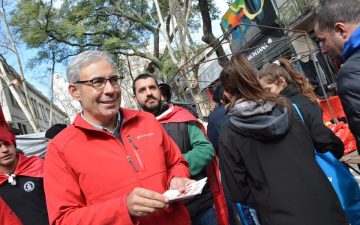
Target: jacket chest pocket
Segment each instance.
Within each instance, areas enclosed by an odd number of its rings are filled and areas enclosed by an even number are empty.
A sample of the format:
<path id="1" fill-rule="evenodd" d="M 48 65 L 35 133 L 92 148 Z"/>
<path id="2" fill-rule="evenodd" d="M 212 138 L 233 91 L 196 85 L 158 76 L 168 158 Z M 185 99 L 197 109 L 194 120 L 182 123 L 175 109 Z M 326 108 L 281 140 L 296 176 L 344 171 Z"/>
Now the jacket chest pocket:
<path id="1" fill-rule="evenodd" d="M 151 176 L 151 174 L 158 173 L 166 171 L 166 166 L 164 152 L 163 147 L 160 142 L 153 137 L 154 136 L 149 134 L 143 134 L 136 137 L 135 136 L 127 135 L 126 139 L 128 148 L 127 153 L 128 153 L 127 158 L 128 162 L 132 165 L 135 171 L 138 172 L 140 177 L 147 176 Z"/>

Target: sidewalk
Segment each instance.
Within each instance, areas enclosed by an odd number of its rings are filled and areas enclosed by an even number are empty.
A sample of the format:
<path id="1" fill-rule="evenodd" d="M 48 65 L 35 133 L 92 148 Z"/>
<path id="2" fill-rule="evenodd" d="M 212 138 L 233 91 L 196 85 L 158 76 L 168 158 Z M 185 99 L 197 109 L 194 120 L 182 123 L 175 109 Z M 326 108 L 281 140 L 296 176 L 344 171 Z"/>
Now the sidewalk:
<path id="1" fill-rule="evenodd" d="M 354 169 L 358 172 L 360 172 L 360 170 L 357 164 L 360 164 L 360 156 L 359 156 L 357 151 L 355 151 L 347 155 L 342 157 L 340 160 L 342 162 L 350 166 L 352 168 L 349 168 L 352 174 L 353 174 L 357 181 L 360 187 L 360 175 L 353 170 Z"/>

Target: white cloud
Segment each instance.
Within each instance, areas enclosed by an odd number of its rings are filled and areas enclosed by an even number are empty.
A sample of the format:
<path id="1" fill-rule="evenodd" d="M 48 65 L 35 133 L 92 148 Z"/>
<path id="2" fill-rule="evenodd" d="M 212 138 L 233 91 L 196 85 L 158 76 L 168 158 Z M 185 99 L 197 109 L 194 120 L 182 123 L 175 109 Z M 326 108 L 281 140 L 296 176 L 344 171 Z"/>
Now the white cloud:
<path id="1" fill-rule="evenodd" d="M 59 9 L 63 3 L 63 0 L 53 0 L 53 4 L 52 2 L 54 8 Z M 48 3 L 51 2 L 49 1 L 51 0 L 47 0 L 43 2 Z M 36 0 L 39 1 L 41 0 Z"/>

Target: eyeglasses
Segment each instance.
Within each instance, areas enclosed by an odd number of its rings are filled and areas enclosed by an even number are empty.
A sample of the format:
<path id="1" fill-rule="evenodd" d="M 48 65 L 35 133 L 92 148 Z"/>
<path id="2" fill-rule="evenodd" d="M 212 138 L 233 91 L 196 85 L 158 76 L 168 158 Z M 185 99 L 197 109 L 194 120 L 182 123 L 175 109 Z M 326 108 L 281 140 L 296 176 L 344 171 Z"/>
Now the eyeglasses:
<path id="1" fill-rule="evenodd" d="M 75 82 L 75 84 L 82 84 L 93 87 L 93 88 L 98 89 L 103 88 L 106 84 L 107 81 L 109 81 L 112 86 L 116 86 L 116 87 L 120 86 L 120 80 L 124 79 L 123 78 L 123 76 L 114 76 L 109 78 L 98 77 L 100 78 L 95 78 L 90 80 L 80 81 Z"/>

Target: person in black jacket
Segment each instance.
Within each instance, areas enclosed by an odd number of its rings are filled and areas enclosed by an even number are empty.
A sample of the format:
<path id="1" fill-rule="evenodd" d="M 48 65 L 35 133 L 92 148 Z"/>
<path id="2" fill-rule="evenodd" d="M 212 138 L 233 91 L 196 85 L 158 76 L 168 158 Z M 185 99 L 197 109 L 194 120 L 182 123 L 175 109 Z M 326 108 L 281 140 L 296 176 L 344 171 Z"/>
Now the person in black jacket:
<path id="1" fill-rule="evenodd" d="M 258 75 L 260 84 L 265 90 L 276 94 L 280 94 L 289 98 L 291 102 L 296 104 L 299 108 L 304 118 L 304 122 L 309 130 L 316 150 L 322 153 L 330 150 L 337 158 L 341 158 L 344 152 L 344 146 L 342 142 L 329 128 L 325 126 L 322 117 L 322 111 L 317 101 L 316 96 L 311 85 L 301 73 L 297 72 L 291 63 L 286 58 L 281 58 L 273 63 L 262 69 Z"/>
<path id="2" fill-rule="evenodd" d="M 307 129 L 300 119 L 294 113 L 288 100 L 282 97 L 264 90 L 260 85 L 256 75 L 246 58 L 242 55 L 234 55 L 231 59 L 231 63 L 222 71 L 219 78 L 227 96 L 231 101 L 231 107 L 229 111 L 230 122 L 224 129 L 220 136 L 219 143 L 219 154 L 223 185 L 226 193 L 235 201 L 254 205 L 256 209 L 262 225 L 345 225 L 349 224 L 339 201 L 330 183 L 315 160 L 313 141 Z"/>
<path id="3" fill-rule="evenodd" d="M 215 88 L 215 90 L 213 96 L 213 100 L 216 104 L 216 108 L 209 114 L 208 119 L 207 134 L 209 139 L 213 145 L 217 153 L 218 147 L 218 141 L 219 135 L 221 131 L 229 119 L 227 115 L 226 116 L 227 110 L 225 107 L 226 102 L 225 104 L 223 101 L 225 99 L 223 93 L 224 91 L 221 85 L 220 85 Z"/>
<path id="4" fill-rule="evenodd" d="M 0 218 L 1 225 L 17 224 L 20 222 L 24 225 L 49 225 L 48 213 L 47 210 L 43 182 L 43 159 L 36 156 L 27 157 L 22 154 L 16 152 L 16 145 L 15 136 L 8 130 L 6 126 L 0 126 L 0 205 L 11 213 L 5 218 Z M 14 220 L 18 221 L 18 223 L 9 222 Z"/>
<path id="5" fill-rule="evenodd" d="M 358 0 L 344 0 L 340 1 L 336 0 L 326 0 L 319 6 L 319 10 L 315 20 L 315 25 L 314 30 L 317 37 L 318 38 L 322 53 L 329 55 L 332 60 L 337 62 L 342 65 L 338 72 L 336 79 L 337 89 L 350 129 L 356 140 L 358 152 L 360 153 L 360 68 L 360 5 Z"/>

